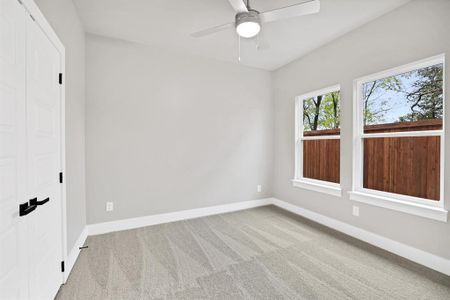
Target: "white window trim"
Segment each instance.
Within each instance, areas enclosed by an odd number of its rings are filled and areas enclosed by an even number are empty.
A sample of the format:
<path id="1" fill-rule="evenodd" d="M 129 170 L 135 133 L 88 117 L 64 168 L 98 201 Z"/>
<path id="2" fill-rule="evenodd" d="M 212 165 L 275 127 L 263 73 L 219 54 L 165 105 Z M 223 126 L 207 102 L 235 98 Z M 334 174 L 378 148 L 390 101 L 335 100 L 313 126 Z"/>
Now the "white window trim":
<path id="1" fill-rule="evenodd" d="M 338 84 L 297 96 L 295 99 L 295 171 L 294 178 L 292 181 L 293 186 L 299 188 L 315 191 L 339 197 L 341 197 L 342 193 L 340 184 L 303 177 L 303 141 L 306 140 L 335 139 L 340 139 L 340 135 L 316 136 L 303 136 L 303 132 L 304 128 L 303 123 L 303 100 L 308 98 L 326 94 L 336 91 L 340 91 L 340 85 Z"/>
<path id="2" fill-rule="evenodd" d="M 301 179 L 293 179 L 292 182 L 293 186 L 296 187 L 309 190 L 323 193 L 328 194 L 334 196 L 341 197 L 342 195 L 340 184 L 307 178 L 303 178 Z"/>
<path id="3" fill-rule="evenodd" d="M 447 222 L 447 217 L 448 211 L 440 207 L 431 206 L 413 202 L 409 201 L 400 200 L 396 195 L 390 197 L 386 197 L 377 195 L 373 195 L 368 193 L 362 192 L 349 192 L 350 198 L 351 200 L 375 206 L 381 207 L 414 215 L 443 222 Z"/>
<path id="4" fill-rule="evenodd" d="M 447 211 L 444 207 L 444 176 L 445 142 L 444 138 L 445 122 L 445 54 L 435 56 L 374 74 L 362 77 L 354 80 L 354 112 L 353 129 L 354 133 L 353 154 L 353 183 L 352 190 L 349 194 L 351 200 L 357 201 L 372 205 L 390 209 L 445 222 L 447 222 Z M 365 134 L 363 128 L 363 109 L 360 99 L 362 96 L 362 87 L 363 83 L 381 79 L 387 77 L 442 63 L 444 67 L 443 78 L 443 123 L 443 130 L 402 132 L 394 132 Z M 440 136 L 441 140 L 440 163 L 440 200 L 436 201 L 404 195 L 385 192 L 363 188 L 363 138 L 401 137 L 405 136 Z"/>

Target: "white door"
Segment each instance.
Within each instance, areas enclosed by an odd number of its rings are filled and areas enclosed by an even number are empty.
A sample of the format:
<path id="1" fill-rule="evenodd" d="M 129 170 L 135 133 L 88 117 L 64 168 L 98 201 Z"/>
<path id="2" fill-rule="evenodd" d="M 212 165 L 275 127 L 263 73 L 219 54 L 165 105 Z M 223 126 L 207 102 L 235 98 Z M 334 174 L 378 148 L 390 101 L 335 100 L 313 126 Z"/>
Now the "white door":
<path id="1" fill-rule="evenodd" d="M 9 0 L 0 0 L 0 299 L 26 299 L 28 295 L 27 259 L 26 252 L 27 248 L 26 217 L 19 217 L 18 210 L 19 204 L 27 202 L 26 185 L 26 155 L 25 151 L 26 137 L 25 79 L 26 57 L 25 53 L 26 23 L 27 14 L 24 9 L 17 1 Z"/>
<path id="2" fill-rule="evenodd" d="M 62 222 L 61 187 L 58 176 L 61 168 L 61 89 L 58 80 L 61 63 L 61 56 L 43 32 L 17 0 L 0 0 L 0 299 L 53 299 L 62 283 L 61 263 L 63 255 L 62 246 Z M 18 209 L 21 204 L 24 209 Z"/>
<path id="3" fill-rule="evenodd" d="M 62 257 L 61 185 L 59 181 L 59 173 L 61 169 L 61 154 L 60 150 L 61 128 L 61 90 L 59 82 L 60 62 L 60 54 L 41 29 L 31 18 L 27 18 L 27 37 L 26 41 L 27 57 L 27 98 L 27 168 L 28 180 L 27 189 L 29 199 L 33 199 L 38 206 L 35 211 L 27 218 L 29 225 L 29 251 L 28 255 L 29 273 L 29 291 L 30 299 L 53 299 L 62 283 L 61 263 Z"/>

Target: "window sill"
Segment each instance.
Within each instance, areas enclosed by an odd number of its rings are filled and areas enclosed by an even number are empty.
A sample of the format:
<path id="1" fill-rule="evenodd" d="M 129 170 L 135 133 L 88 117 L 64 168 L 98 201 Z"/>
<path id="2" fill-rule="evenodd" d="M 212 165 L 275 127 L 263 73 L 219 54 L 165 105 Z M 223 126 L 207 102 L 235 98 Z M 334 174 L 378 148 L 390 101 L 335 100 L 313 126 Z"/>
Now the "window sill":
<path id="1" fill-rule="evenodd" d="M 370 194 L 362 192 L 352 191 L 354 192 L 349 192 L 350 198 L 351 200 L 356 201 L 367 204 L 385 208 L 397 211 L 439 221 L 443 222 L 447 222 L 447 215 L 448 211 L 442 208 L 438 207 L 434 207 L 426 205 L 415 203 L 403 201 L 395 198 L 375 195 Z"/>
<path id="2" fill-rule="evenodd" d="M 341 189 L 339 184 L 332 183 L 328 183 L 323 181 L 311 179 L 306 179 L 302 178 L 304 179 L 296 179 L 292 180 L 292 183 L 294 187 L 310 190 L 335 196 L 340 197 L 341 197 L 342 194 Z"/>

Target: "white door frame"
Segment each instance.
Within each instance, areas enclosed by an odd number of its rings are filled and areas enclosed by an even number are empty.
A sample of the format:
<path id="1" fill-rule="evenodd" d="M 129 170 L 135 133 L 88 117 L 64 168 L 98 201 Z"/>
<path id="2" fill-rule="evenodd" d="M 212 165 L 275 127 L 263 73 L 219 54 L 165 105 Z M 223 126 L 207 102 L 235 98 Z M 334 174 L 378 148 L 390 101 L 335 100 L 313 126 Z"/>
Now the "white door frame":
<path id="1" fill-rule="evenodd" d="M 62 234 L 62 246 L 61 261 L 67 262 L 68 258 L 67 240 L 67 229 L 66 206 L 66 175 L 65 168 L 66 170 L 65 157 L 65 74 L 65 48 L 64 46 L 36 4 L 33 0 L 16 0 L 21 3 L 55 47 L 60 54 L 60 64 L 61 68 L 60 72 L 63 76 L 62 84 L 60 86 L 61 116 L 60 133 L 60 150 L 61 154 L 60 171 L 64 176 L 63 184 L 60 184 L 61 190 L 61 218 L 62 222 L 61 226 Z M 66 272 L 62 272 L 61 283 L 65 283 L 67 279 L 67 275 Z"/>

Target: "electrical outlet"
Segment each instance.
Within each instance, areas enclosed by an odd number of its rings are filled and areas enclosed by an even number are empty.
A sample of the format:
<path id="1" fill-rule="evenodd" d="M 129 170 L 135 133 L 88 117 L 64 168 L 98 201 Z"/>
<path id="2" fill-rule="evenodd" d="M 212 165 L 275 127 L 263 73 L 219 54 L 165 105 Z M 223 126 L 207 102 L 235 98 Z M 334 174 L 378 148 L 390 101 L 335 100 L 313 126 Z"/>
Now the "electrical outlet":
<path id="1" fill-rule="evenodd" d="M 357 216 L 358 218 L 359 214 L 359 207 L 357 206 L 353 206 L 353 216 Z"/>
<path id="2" fill-rule="evenodd" d="M 114 207 L 113 202 L 106 202 L 106 211 L 108 212 L 113 211 Z"/>
<path id="3" fill-rule="evenodd" d="M 262 185 L 257 185 L 257 192 L 260 193 L 262 192 Z"/>

